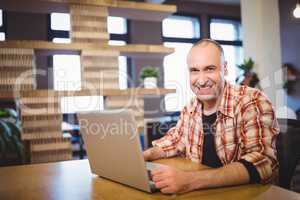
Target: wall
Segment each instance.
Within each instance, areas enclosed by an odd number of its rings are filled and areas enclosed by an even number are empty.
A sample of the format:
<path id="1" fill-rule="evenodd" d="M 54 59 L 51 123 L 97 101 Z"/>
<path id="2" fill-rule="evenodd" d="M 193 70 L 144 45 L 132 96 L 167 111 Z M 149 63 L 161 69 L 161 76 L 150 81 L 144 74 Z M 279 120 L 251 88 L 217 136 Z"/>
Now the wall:
<path id="1" fill-rule="evenodd" d="M 286 99 L 282 89 L 282 78 L 281 67 L 282 63 L 281 58 L 280 32 L 279 17 L 279 9 L 278 0 L 250 0 L 252 1 L 245 0 L 241 0 L 242 21 L 244 44 L 244 54 L 245 58 L 252 58 L 256 64 L 254 66 L 260 80 L 260 84 L 261 88 L 271 101 L 276 110 L 286 105 Z"/>
<path id="2" fill-rule="evenodd" d="M 295 19 L 292 14 L 293 11 L 296 5 L 296 0 L 279 0 L 280 23 L 281 36 L 281 40 L 282 52 L 281 50 L 282 58 L 282 63 L 290 63 L 297 68 L 300 73 L 300 55 L 299 57 L 300 48 L 299 43 L 300 45 L 300 19 Z M 296 110 L 300 109 L 300 81 L 297 82 L 295 89 L 296 89 L 294 93 L 288 96 L 287 101 L 288 106 L 292 108 L 295 112 Z"/>
<path id="3" fill-rule="evenodd" d="M 11 12 L 7 12 L 7 40 L 47 40 L 47 25 L 47 14 L 31 13 Z"/>

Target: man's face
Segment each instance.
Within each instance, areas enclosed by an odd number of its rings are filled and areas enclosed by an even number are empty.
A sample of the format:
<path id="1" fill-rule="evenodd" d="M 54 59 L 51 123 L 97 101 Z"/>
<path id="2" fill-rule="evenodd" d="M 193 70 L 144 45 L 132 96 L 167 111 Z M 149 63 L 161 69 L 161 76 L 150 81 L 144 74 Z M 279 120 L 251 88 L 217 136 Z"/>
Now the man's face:
<path id="1" fill-rule="evenodd" d="M 189 68 L 190 76 L 190 84 L 192 90 L 199 100 L 203 101 L 207 101 L 216 100 L 221 97 L 222 92 L 224 84 L 224 70 L 227 71 L 226 62 L 222 63 L 221 54 L 219 50 L 215 45 L 211 44 L 204 44 L 197 46 L 193 47 L 190 51 L 187 58 L 187 63 Z"/>

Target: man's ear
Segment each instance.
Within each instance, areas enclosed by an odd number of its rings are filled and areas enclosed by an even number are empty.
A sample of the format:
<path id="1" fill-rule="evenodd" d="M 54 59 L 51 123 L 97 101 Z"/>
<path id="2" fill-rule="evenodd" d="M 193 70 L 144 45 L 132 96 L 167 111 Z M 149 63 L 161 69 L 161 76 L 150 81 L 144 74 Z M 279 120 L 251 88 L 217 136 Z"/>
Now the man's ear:
<path id="1" fill-rule="evenodd" d="M 224 75 L 227 76 L 228 74 L 228 72 L 227 61 L 224 61 Z"/>

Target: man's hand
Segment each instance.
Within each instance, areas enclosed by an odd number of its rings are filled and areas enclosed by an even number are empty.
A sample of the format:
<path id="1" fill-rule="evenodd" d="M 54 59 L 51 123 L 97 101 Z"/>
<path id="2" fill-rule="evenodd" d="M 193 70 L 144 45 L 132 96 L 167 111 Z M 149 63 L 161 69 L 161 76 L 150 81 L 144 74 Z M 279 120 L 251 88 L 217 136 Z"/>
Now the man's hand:
<path id="1" fill-rule="evenodd" d="M 154 182 L 156 187 L 163 193 L 171 194 L 172 193 L 183 193 L 188 192 L 193 190 L 192 184 L 191 183 L 192 177 L 190 172 L 187 172 L 183 171 L 167 166 L 163 166 L 158 168 L 151 171 L 152 179 Z"/>
<path id="2" fill-rule="evenodd" d="M 143 152 L 144 160 L 147 161 L 157 160 L 158 159 L 165 158 L 166 156 L 165 152 L 159 147 L 153 147 L 151 148 L 150 148 Z"/>

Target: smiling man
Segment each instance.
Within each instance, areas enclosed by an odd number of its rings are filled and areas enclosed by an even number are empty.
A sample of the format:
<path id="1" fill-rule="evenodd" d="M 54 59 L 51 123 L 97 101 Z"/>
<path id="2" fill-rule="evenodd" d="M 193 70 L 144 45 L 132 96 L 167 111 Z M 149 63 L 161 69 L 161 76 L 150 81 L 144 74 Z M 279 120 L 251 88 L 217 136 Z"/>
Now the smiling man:
<path id="1" fill-rule="evenodd" d="M 162 158 L 177 156 L 184 156 L 195 162 L 203 164 L 211 167 L 211 169 L 199 171 L 183 171 L 170 167 L 162 167 L 152 171 L 153 180 L 158 188 L 164 193 L 182 193 L 200 189 L 244 184 L 251 183 L 267 183 L 275 180 L 278 170 L 278 164 L 275 152 L 275 141 L 279 131 L 278 124 L 271 103 L 268 99 L 261 91 L 245 86 L 240 86 L 232 85 L 225 81 L 224 77 L 227 72 L 227 64 L 224 58 L 224 53 L 222 48 L 217 42 L 207 39 L 203 39 L 195 44 L 191 49 L 187 57 L 187 62 L 190 74 L 190 84 L 192 90 L 196 96 L 181 112 L 180 118 L 175 127 L 169 130 L 167 134 L 159 140 L 153 141 L 153 147 L 144 152 L 144 158 L 149 161 Z"/>

